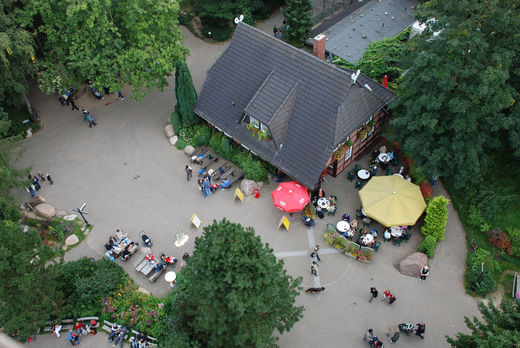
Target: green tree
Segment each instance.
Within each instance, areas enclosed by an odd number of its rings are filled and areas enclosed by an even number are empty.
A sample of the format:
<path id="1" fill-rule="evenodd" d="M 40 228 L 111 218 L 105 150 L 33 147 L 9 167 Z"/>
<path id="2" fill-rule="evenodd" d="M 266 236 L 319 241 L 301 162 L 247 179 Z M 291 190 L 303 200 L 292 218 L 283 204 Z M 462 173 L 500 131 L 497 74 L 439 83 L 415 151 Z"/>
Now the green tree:
<path id="1" fill-rule="evenodd" d="M 182 43 L 182 38 L 178 23 L 178 1 L 130 0 L 126 1 L 94 0 L 85 2 L 54 0 L 33 0 L 28 3 L 28 11 L 32 16 L 27 22 L 37 27 L 38 33 L 43 34 L 46 40 L 43 45 L 44 57 L 39 65 L 41 70 L 39 82 L 47 92 L 55 92 L 71 85 L 91 81 L 92 86 L 107 87 L 114 93 L 126 83 L 133 87 L 132 96 L 138 100 L 154 88 L 161 90 L 168 85 L 166 78 L 173 71 L 176 61 L 184 58 L 188 50 Z"/>
<path id="2" fill-rule="evenodd" d="M 426 210 L 426 214 L 424 224 L 421 229 L 421 232 L 426 236 L 431 236 L 438 240 L 444 240 L 444 234 L 445 228 L 447 221 L 448 215 L 448 211 L 447 206 L 449 202 L 444 196 L 440 195 L 432 198 L 428 203 Z"/>
<path id="3" fill-rule="evenodd" d="M 2 82 L 0 85 L 0 105 L 6 110 L 19 106 L 26 100 L 26 93 L 29 87 L 28 78 L 35 72 L 35 67 L 32 59 L 34 59 L 34 42 L 32 34 L 20 26 L 20 19 L 15 4 L 18 3 L 13 0 L 6 0 L 0 3 L 0 76 L 2 76 Z"/>
<path id="4" fill-rule="evenodd" d="M 428 258 L 433 258 L 435 254 L 436 246 L 436 240 L 433 236 L 429 235 L 427 235 L 423 241 L 419 246 L 418 248 L 418 252 L 422 252 L 428 256 Z"/>
<path id="5" fill-rule="evenodd" d="M 418 7 L 417 18 L 426 25 L 425 32 L 411 40 L 406 52 L 404 65 L 409 68 L 398 90 L 400 100 L 395 106 L 393 124 L 403 150 L 412 157 L 428 176 L 439 175 L 453 181 L 456 188 L 462 188 L 467 184 L 481 181 L 493 152 L 500 150 L 515 156 L 520 157 L 520 107 L 518 102 L 520 83 L 520 36 L 517 29 L 520 25 L 518 2 L 514 0 L 462 1 L 451 1 L 431 0 Z"/>
<path id="6" fill-rule="evenodd" d="M 16 222 L 4 220 L 0 222 L 0 274 L 2 274 L 2 282 L 0 282 L 0 302 L 2 306 L 0 313 L 0 324 L 6 332 L 22 340 L 35 333 L 36 329 L 44 324 L 53 315 L 57 314 L 60 306 L 61 293 L 56 290 L 56 284 L 53 280 L 52 274 L 45 265 L 52 256 L 52 250 L 47 246 L 42 246 L 39 234 L 34 229 L 24 233 Z"/>
<path id="7" fill-rule="evenodd" d="M 295 279 L 287 274 L 283 266 L 283 261 L 276 259 L 268 245 L 264 245 L 251 227 L 245 228 L 238 224 L 232 223 L 224 219 L 204 228 L 204 234 L 187 266 L 177 278 L 177 285 L 165 304 L 165 308 L 168 318 L 166 324 L 170 327 L 167 347 L 261 347 L 274 346 L 276 338 L 273 334 L 275 329 L 281 333 L 291 328 L 302 317 L 303 307 L 293 306 L 302 279 Z"/>
<path id="8" fill-rule="evenodd" d="M 498 309 L 492 301 L 488 301 L 488 303 L 480 302 L 478 306 L 483 319 L 478 319 L 475 317 L 471 320 L 465 316 L 465 322 L 467 326 L 471 331 L 471 334 L 459 333 L 453 338 L 446 336 L 448 342 L 452 347 L 459 348 L 484 348 L 507 347 L 516 347 L 520 339 L 520 332 L 518 329 L 520 326 L 520 301 L 508 299 L 504 297 Z"/>
<path id="9" fill-rule="evenodd" d="M 175 70 L 175 91 L 178 108 L 177 108 L 183 124 L 190 126 L 194 125 L 200 121 L 200 119 L 193 111 L 197 101 L 197 95 L 193 83 L 191 74 L 186 63 L 186 62 L 178 59 Z"/>
<path id="10" fill-rule="evenodd" d="M 313 24 L 312 17 L 312 0 L 287 0 L 286 3 L 287 7 L 281 11 L 286 19 L 287 31 L 284 27 L 284 40 L 296 47 L 302 47 L 305 41 L 309 36 Z"/>

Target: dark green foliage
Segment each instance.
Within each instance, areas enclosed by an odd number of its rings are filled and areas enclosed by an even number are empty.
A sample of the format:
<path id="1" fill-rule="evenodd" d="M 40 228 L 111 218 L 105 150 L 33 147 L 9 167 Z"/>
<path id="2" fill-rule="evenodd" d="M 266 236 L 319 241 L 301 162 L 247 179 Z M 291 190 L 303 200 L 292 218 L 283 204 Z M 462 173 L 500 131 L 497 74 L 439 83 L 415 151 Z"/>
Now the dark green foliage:
<path id="1" fill-rule="evenodd" d="M 433 258 L 435 254 L 436 244 L 436 240 L 433 236 L 429 235 L 427 235 L 423 241 L 419 246 L 418 248 L 418 252 L 422 252 L 428 256 L 428 258 Z"/>
<path id="2" fill-rule="evenodd" d="M 177 149 L 182 150 L 188 145 L 183 139 L 179 138 L 176 144 L 175 145 Z"/>
<path id="3" fill-rule="evenodd" d="M 473 285 L 477 294 L 483 297 L 487 296 L 490 293 L 495 290 L 496 286 L 496 282 L 487 272 L 481 273 L 481 269 L 471 269 L 466 273 L 466 277 L 469 283 Z"/>
<path id="4" fill-rule="evenodd" d="M 204 123 L 199 125 L 198 126 L 194 135 L 194 145 L 198 147 L 199 146 L 204 146 L 209 145 L 209 143 L 211 136 L 211 129 Z"/>
<path id="5" fill-rule="evenodd" d="M 288 25 L 288 29 L 283 28 L 284 34 L 284 40 L 296 47 L 302 47 L 305 41 L 309 36 L 313 24 L 312 19 L 312 0 L 286 0 L 287 7 L 281 11 L 286 19 L 286 24 Z"/>
<path id="6" fill-rule="evenodd" d="M 484 297 L 494 290 L 496 286 L 495 278 L 498 277 L 501 272 L 501 268 L 498 262 L 493 257 L 489 251 L 482 248 L 479 248 L 471 254 L 468 257 L 466 278 L 470 284 L 474 285 L 478 294 Z M 482 263 L 484 272 L 482 274 Z"/>
<path id="7" fill-rule="evenodd" d="M 476 269 L 481 270 L 481 264 L 484 263 L 484 271 L 488 273 L 493 277 L 497 276 L 501 271 L 500 265 L 498 263 L 493 257 L 489 251 L 479 247 L 476 251 L 469 255 L 467 265 L 469 269 Z"/>
<path id="8" fill-rule="evenodd" d="M 446 336 L 448 342 L 452 347 L 459 348 L 484 348 L 507 347 L 516 347 L 520 341 L 520 332 L 518 329 L 520 326 L 520 301 L 508 299 L 504 296 L 498 309 L 492 301 L 479 303 L 479 310 L 482 315 L 482 319 L 473 318 L 472 320 L 465 316 L 465 323 L 472 333 L 459 333 L 453 338 Z"/>
<path id="9" fill-rule="evenodd" d="M 498 149 L 507 153 L 510 161 L 517 163 L 520 155 L 520 106 L 518 102 L 520 83 L 520 60 L 518 56 L 520 41 L 517 29 L 520 25 L 517 0 L 505 0 L 473 1 L 468 0 L 452 1 L 430 0 L 419 7 L 416 16 L 423 23 L 432 18 L 437 20 L 428 22 L 426 30 L 420 35 L 410 41 L 403 62 L 408 71 L 398 89 L 399 101 L 394 107 L 394 126 L 403 150 L 410 155 L 427 176 L 441 176 L 452 182 L 457 189 L 481 182 L 493 155 Z M 432 33 L 441 31 L 437 38 Z"/>
<path id="10" fill-rule="evenodd" d="M 264 19 L 268 18 L 275 8 L 281 5 L 284 2 L 280 0 L 194 0 L 190 2 L 194 10 L 201 19 L 202 27 L 202 34 L 216 41 L 224 41 L 230 38 L 233 32 L 234 22 L 234 18 L 240 15 L 244 15 L 244 22 L 253 26 L 257 19 Z"/>
<path id="11" fill-rule="evenodd" d="M 179 7 L 177 1 L 164 1 L 159 3 L 153 0 L 139 0 L 117 1 L 93 0 L 85 2 L 75 2 L 55 0 L 33 0 L 27 2 L 26 24 L 39 34 L 38 38 L 43 38 L 41 47 L 43 55 L 38 63 L 39 70 L 38 81 L 42 89 L 50 93 L 61 92 L 66 88 L 89 81 L 99 88 L 107 86 L 113 93 L 127 84 L 132 86 L 132 96 L 139 100 L 154 88 L 161 90 L 168 84 L 166 79 L 174 69 L 176 61 L 184 59 L 189 50 L 182 45 L 182 36 L 177 19 Z"/>
<path id="12" fill-rule="evenodd" d="M 37 328 L 43 325 L 53 315 L 58 313 L 62 296 L 52 276 L 50 269 L 44 266 L 49 261 L 53 254 L 49 247 L 41 245 L 41 239 L 37 232 L 31 229 L 26 233 L 22 231 L 16 222 L 4 220 L 0 222 L 0 273 L 2 277 L 0 284 L 0 300 L 2 307 L 0 314 L 0 325 L 7 334 L 11 334 L 22 340 L 35 333 Z"/>
<path id="13" fill-rule="evenodd" d="M 175 92 L 178 108 L 178 112 L 184 125 L 188 126 L 192 126 L 201 121 L 200 119 L 193 111 L 197 101 L 197 95 L 193 83 L 191 74 L 185 61 L 178 60 L 175 69 Z"/>
<path id="14" fill-rule="evenodd" d="M 31 115 L 28 114 L 27 109 L 18 106 L 18 107 L 9 108 L 8 117 L 10 121 L 10 126 L 7 133 L 7 136 L 16 136 L 20 135 L 25 136 L 28 128 L 31 128 L 33 132 L 40 127 L 38 123 L 33 121 Z M 23 123 L 24 120 L 29 120 L 29 123 Z"/>
<path id="15" fill-rule="evenodd" d="M 230 154 L 232 150 L 232 149 L 230 141 L 228 137 L 223 137 L 221 143 L 221 151 L 226 154 Z"/>
<path id="16" fill-rule="evenodd" d="M 520 229 L 511 227 L 507 227 L 506 229 L 506 233 L 507 233 L 511 240 L 511 248 L 510 252 L 512 256 L 520 257 Z"/>
<path id="17" fill-rule="evenodd" d="M 101 313 L 101 302 L 105 296 L 109 295 L 128 280 L 127 275 L 121 267 L 105 258 L 93 262 L 88 258 L 85 257 L 77 261 L 72 261 L 62 265 L 56 266 L 57 281 L 59 281 L 59 289 L 63 292 L 65 305 L 59 314 L 64 317 L 75 317 L 97 315 Z"/>
<path id="18" fill-rule="evenodd" d="M 385 74 L 388 76 L 389 80 L 393 80 L 399 77 L 403 71 L 399 63 L 402 57 L 410 31 L 410 29 L 408 29 L 393 38 L 384 38 L 379 41 L 372 41 L 368 46 L 362 58 L 357 63 L 357 69 L 360 69 L 364 74 L 377 81 L 381 81 Z"/>
<path id="19" fill-rule="evenodd" d="M 12 200 L 2 196 L 0 196 L 0 220 L 4 220 L 17 221 L 21 219 L 22 215 L 19 210 L 18 207 Z"/>
<path id="20" fill-rule="evenodd" d="M 211 137 L 210 140 L 209 144 L 211 148 L 215 151 L 220 148 L 223 136 L 223 134 L 219 132 L 214 132 Z"/>
<path id="21" fill-rule="evenodd" d="M 276 332 L 282 333 L 289 330 L 302 317 L 303 307 L 296 307 L 294 303 L 300 289 L 301 279 L 295 279 L 287 274 L 283 266 L 283 261 L 276 259 L 271 248 L 263 244 L 251 227 L 245 228 L 238 224 L 234 224 L 224 219 L 204 228 L 204 235 L 199 239 L 198 246 L 185 269 L 178 275 L 177 285 L 165 301 L 166 325 L 170 328 L 166 347 L 273 347 L 276 340 Z"/>
<path id="22" fill-rule="evenodd" d="M 175 111 L 171 113 L 170 121 L 174 129 L 176 135 L 177 134 L 178 134 L 182 126 L 182 122 L 180 117 L 177 111 Z M 177 107 L 176 108 L 177 110 Z"/>

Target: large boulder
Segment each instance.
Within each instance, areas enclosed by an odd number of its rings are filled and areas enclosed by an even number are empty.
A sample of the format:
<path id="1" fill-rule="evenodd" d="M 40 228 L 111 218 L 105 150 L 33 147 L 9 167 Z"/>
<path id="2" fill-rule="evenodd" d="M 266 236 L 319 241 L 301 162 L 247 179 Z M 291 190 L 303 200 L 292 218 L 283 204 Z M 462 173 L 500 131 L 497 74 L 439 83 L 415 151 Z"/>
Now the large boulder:
<path id="1" fill-rule="evenodd" d="M 426 254 L 420 252 L 416 252 L 408 256 L 399 262 L 398 267 L 399 271 L 401 274 L 413 277 L 419 277 L 421 270 L 424 266 L 428 265 L 428 258 Z"/>
<path id="2" fill-rule="evenodd" d="M 165 126 L 164 130 L 166 137 L 169 138 L 173 137 L 175 134 L 175 132 L 173 127 L 171 123 L 169 123 Z"/>
<path id="3" fill-rule="evenodd" d="M 184 148 L 184 152 L 189 156 L 193 155 L 193 154 L 195 151 L 194 147 L 190 145 L 188 145 Z"/>
<path id="4" fill-rule="evenodd" d="M 241 182 L 240 186 L 240 190 L 243 192 L 245 196 L 250 196 L 253 194 L 255 182 L 256 181 L 245 179 Z"/>
<path id="5" fill-rule="evenodd" d="M 35 207 L 35 210 L 37 214 L 47 219 L 49 219 L 55 216 L 56 214 L 56 209 L 52 206 L 49 204 L 45 203 L 41 203 Z"/>
<path id="6" fill-rule="evenodd" d="M 178 141 L 178 136 L 174 135 L 176 136 L 171 137 L 169 140 L 171 145 L 174 146 L 175 146 Z"/>

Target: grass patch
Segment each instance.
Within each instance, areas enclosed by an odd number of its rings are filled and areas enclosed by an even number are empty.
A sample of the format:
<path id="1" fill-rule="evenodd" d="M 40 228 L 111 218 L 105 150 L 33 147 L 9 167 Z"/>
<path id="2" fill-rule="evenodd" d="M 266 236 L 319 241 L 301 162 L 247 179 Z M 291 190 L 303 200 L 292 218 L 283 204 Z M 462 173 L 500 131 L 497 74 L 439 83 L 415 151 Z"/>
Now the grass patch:
<path id="1" fill-rule="evenodd" d="M 11 122 L 10 128 L 9 128 L 7 136 L 16 136 L 22 133 L 25 135 L 28 128 L 31 128 L 33 132 L 40 128 L 39 123 L 34 121 L 28 113 L 26 109 L 22 107 L 12 109 L 8 111 L 8 118 Z M 24 123 L 25 119 L 30 121 L 28 123 Z"/>

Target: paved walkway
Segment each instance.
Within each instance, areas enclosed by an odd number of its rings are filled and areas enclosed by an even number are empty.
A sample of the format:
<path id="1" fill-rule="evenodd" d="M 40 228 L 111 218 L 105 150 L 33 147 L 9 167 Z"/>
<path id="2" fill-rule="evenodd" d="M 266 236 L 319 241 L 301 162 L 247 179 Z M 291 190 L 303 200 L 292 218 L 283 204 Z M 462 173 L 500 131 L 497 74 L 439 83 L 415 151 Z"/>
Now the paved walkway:
<path id="1" fill-rule="evenodd" d="M 416 230 L 410 242 L 398 248 L 384 242 L 372 265 L 358 263 L 325 246 L 321 237 L 327 223 L 335 223 L 344 211 L 354 213 L 360 204 L 356 191 L 343 175 L 337 178 L 328 177 L 323 186 L 326 192 L 339 196 L 339 209 L 336 217 L 326 217 L 309 230 L 300 223 L 301 214 L 293 214 L 290 231 L 277 230 L 277 224 L 283 213 L 273 207 L 270 194 L 276 185 L 271 184 L 262 189 L 260 199 L 247 198 L 244 203 L 232 202 L 232 191 L 222 191 L 205 199 L 196 188 L 196 181 L 186 183 L 184 173 L 187 156 L 170 145 L 162 132 L 175 103 L 173 82 L 170 78 L 170 86 L 163 91 L 150 94 L 139 104 L 132 100 L 119 101 L 112 95 L 104 101 L 97 101 L 87 93 L 77 99 L 77 105 L 90 107 L 99 125 L 91 129 L 82 120 L 81 114 L 60 105 L 53 97 L 44 95 L 34 88 L 31 92 L 32 103 L 42 112 L 45 125 L 35 136 L 24 141 L 27 150 L 20 164 L 37 170 L 48 171 L 53 175 L 56 184 L 43 187 L 42 194 L 50 203 L 60 208 L 71 209 L 87 201 L 88 219 L 95 227 L 85 241 L 66 255 L 66 261 L 84 256 L 103 257 L 103 243 L 120 227 L 135 239 L 144 230 L 154 242 L 153 253 L 163 252 L 179 257 L 187 250 L 192 251 L 194 237 L 201 233 L 189 224 L 190 216 L 195 212 L 205 225 L 224 217 L 247 226 L 253 226 L 264 242 L 269 243 L 290 274 L 303 277 L 303 287 L 321 284 L 327 288 L 321 296 L 302 294 L 296 301 L 307 308 L 304 317 L 291 331 L 280 336 L 279 345 L 283 347 L 368 347 L 361 339 L 366 328 L 371 327 L 382 338 L 387 328 L 406 321 L 426 321 L 426 339 L 422 342 L 416 337 L 403 337 L 398 343 L 404 347 L 447 347 L 444 337 L 465 329 L 463 316 L 477 314 L 475 301 L 464 293 L 462 278 L 465 265 L 465 237 L 457 214 L 450 208 L 446 239 L 438 246 L 430 278 L 425 282 L 400 275 L 393 265 L 415 250 L 421 238 Z M 197 90 L 201 87 L 205 73 L 226 47 L 228 43 L 212 44 L 201 41 L 183 29 L 185 44 L 192 48 L 188 62 Z M 137 282 L 158 296 L 165 296 L 171 290 L 162 277 L 153 284 L 136 272 L 131 262 L 121 264 Z M 390 288 L 397 296 L 397 302 L 391 306 L 376 300 L 368 304 L 368 290 L 371 285 L 383 290 Z M 319 277 L 311 277 L 308 254 L 315 243 L 323 245 Z M 69 344 L 62 339 L 58 345 L 54 336 L 46 335 L 37 338 L 37 347 L 59 347 Z M 181 249 L 174 246 L 175 234 L 181 228 L 191 238 Z M 277 14 L 258 26 L 269 33 L 273 25 L 282 23 L 281 15 Z M 102 344 L 103 336 L 83 338 L 83 347 L 97 347 Z M 446 194 L 439 183 L 433 191 Z"/>

